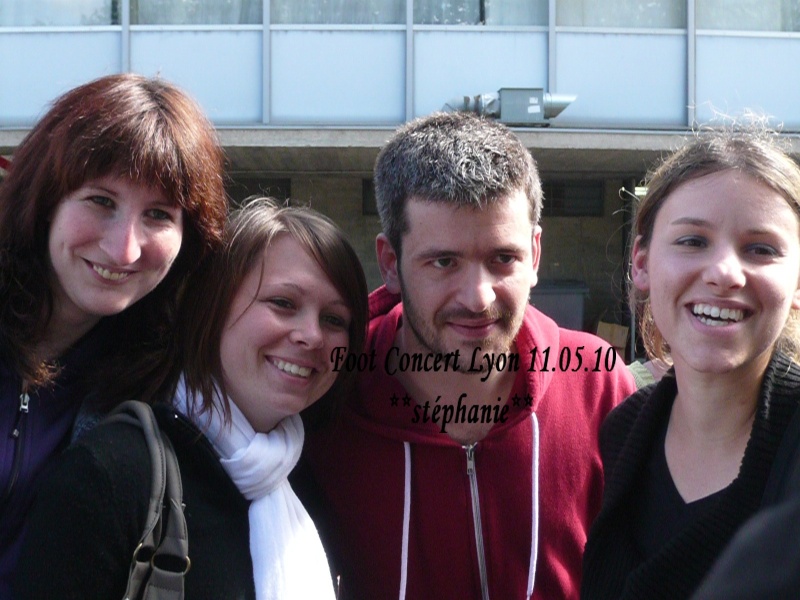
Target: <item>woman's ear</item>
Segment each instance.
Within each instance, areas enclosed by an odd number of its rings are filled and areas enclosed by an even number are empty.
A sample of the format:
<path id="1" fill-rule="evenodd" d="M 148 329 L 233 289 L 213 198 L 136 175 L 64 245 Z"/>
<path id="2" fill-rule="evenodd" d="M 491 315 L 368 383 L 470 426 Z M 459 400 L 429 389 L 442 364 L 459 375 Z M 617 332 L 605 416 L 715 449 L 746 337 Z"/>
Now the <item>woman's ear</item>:
<path id="1" fill-rule="evenodd" d="M 800 281 L 798 284 L 798 289 L 794 292 L 792 300 L 792 305 L 791 305 L 793 309 L 800 309 Z"/>
<path id="2" fill-rule="evenodd" d="M 648 255 L 647 248 L 641 242 L 643 236 L 639 235 L 635 239 L 631 257 L 631 280 L 638 290 L 645 292 L 649 291 Z"/>

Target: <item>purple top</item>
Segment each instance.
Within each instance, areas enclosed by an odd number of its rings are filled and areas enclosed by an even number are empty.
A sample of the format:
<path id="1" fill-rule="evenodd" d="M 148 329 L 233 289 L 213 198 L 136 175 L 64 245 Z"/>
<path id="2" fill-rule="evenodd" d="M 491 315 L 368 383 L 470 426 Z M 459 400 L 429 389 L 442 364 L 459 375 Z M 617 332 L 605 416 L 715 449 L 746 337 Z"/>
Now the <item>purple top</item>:
<path id="1" fill-rule="evenodd" d="M 59 362 L 62 369 L 53 386 L 29 391 L 27 403 L 21 398 L 21 378 L 12 369 L 5 358 L 0 357 L 0 600 L 11 599 L 10 581 L 20 551 L 26 516 L 36 491 L 38 481 L 53 457 L 68 443 L 72 426 L 82 400 L 86 394 L 82 374 L 83 369 L 99 349 L 98 327 L 67 351 Z"/>

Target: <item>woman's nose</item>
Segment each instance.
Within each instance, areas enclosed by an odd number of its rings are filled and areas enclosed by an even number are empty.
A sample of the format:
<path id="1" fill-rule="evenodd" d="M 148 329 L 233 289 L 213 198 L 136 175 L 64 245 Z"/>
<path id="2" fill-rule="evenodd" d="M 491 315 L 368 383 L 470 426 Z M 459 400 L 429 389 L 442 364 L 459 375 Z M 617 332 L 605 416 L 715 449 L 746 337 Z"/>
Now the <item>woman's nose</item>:
<path id="1" fill-rule="evenodd" d="M 121 266 L 133 264 L 142 256 L 142 242 L 138 224 L 131 218 L 122 218 L 113 222 L 105 232 L 100 244 L 102 250 L 115 265 Z"/>

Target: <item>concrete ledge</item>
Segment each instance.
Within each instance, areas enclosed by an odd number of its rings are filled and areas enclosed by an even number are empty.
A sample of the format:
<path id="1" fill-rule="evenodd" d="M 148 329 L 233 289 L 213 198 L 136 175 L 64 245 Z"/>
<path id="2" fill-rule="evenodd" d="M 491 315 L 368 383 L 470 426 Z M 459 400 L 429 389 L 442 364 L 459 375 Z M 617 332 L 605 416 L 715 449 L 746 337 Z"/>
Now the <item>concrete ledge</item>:
<path id="1" fill-rule="evenodd" d="M 219 127 L 218 132 L 229 159 L 229 169 L 233 174 L 274 175 L 299 174 L 337 174 L 369 177 L 378 151 L 391 135 L 395 127 Z M 553 128 L 514 128 L 515 132 L 534 155 L 543 173 L 579 177 L 584 176 L 641 177 L 657 160 L 682 144 L 691 134 L 685 130 L 655 131 L 563 129 Z M 28 129 L 0 129 L 0 154 L 10 155 L 26 134 Z M 800 158 L 800 135 L 785 135 L 790 151 Z"/>

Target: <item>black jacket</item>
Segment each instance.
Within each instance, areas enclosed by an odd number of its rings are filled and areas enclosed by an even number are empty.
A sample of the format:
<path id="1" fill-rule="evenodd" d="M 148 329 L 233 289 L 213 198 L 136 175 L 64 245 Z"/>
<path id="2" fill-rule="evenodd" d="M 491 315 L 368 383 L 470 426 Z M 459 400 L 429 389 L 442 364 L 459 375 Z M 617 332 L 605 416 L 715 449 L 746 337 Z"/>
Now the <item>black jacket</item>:
<path id="1" fill-rule="evenodd" d="M 51 385 L 29 389 L 27 410 L 21 410 L 22 381 L 7 353 L 7 349 L 0 346 L 0 599 L 9 599 L 12 578 L 15 573 L 29 512 L 40 482 L 59 454 L 68 444 L 73 421 L 83 398 L 91 390 L 89 376 L 97 369 L 96 358 L 106 353 L 110 338 L 109 329 L 102 320 L 99 325 L 72 346 L 58 359 L 59 373 Z"/>
<path id="2" fill-rule="evenodd" d="M 657 384 L 639 391 L 614 410 L 603 425 L 600 441 L 606 478 L 602 509 L 591 529 L 584 557 L 582 597 L 588 600 L 628 598 L 679 600 L 690 596 L 742 523 L 758 510 L 779 445 L 800 401 L 800 369 L 784 356 L 777 353 L 769 364 L 762 383 L 754 424 L 737 478 L 717 498 L 696 521 L 674 537 L 655 555 L 646 560 L 641 557 L 635 545 L 631 526 L 632 506 L 637 500 L 643 472 L 650 459 L 657 433 L 669 417 L 677 389 L 675 378 L 668 375 Z"/>
<path id="3" fill-rule="evenodd" d="M 15 583 L 20 599 L 106 600 L 123 597 L 132 555 L 142 533 L 150 492 L 151 467 L 144 436 L 138 428 L 127 424 L 115 423 L 94 428 L 66 450 L 42 487 L 33 508 Z M 170 407 L 161 405 L 154 408 L 159 425 L 167 434 L 174 445 L 180 466 L 188 531 L 191 568 L 185 578 L 185 598 L 193 600 L 247 600 L 255 598 L 249 539 L 248 501 L 243 497 L 220 465 L 217 455 L 204 435 Z"/>
<path id="4" fill-rule="evenodd" d="M 790 422 L 779 449 L 764 499 L 765 508 L 750 519 L 740 530 L 726 549 L 697 593 L 692 596 L 692 600 L 745 600 L 749 599 L 770 600 L 792 600 L 800 598 L 800 410 Z"/>

